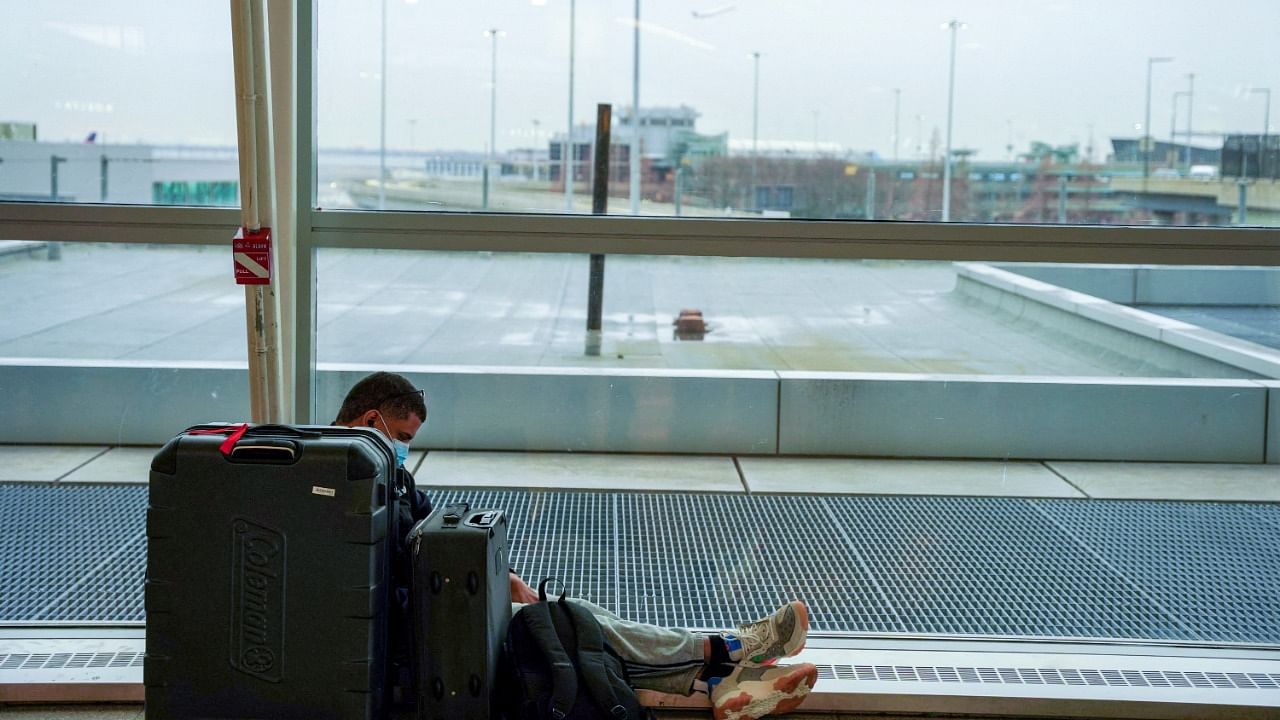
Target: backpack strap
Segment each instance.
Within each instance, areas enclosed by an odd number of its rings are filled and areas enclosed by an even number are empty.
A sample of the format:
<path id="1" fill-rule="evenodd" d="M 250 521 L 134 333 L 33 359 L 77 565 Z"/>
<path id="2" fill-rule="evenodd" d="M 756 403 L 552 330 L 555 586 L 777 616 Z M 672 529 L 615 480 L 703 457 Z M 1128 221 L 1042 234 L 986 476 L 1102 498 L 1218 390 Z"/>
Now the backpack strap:
<path id="1" fill-rule="evenodd" d="M 538 648 L 550 665 L 551 684 L 550 713 L 555 720 L 563 720 L 573 708 L 578 692 L 578 683 L 577 672 L 559 638 L 552 618 L 549 604 L 545 600 L 545 590 L 546 580 L 544 579 L 539 588 L 543 601 L 526 605 L 518 614 L 524 617 L 525 626 L 529 629 Z"/>
<path id="2" fill-rule="evenodd" d="M 598 621 L 585 607 L 566 601 L 562 595 L 559 604 L 569 617 L 577 634 L 579 669 L 587 686 L 588 693 L 598 707 L 609 712 L 616 720 L 628 720 L 628 710 L 620 700 L 620 693 L 630 694 L 632 690 L 620 678 L 608 672 L 606 664 L 605 638 Z"/>

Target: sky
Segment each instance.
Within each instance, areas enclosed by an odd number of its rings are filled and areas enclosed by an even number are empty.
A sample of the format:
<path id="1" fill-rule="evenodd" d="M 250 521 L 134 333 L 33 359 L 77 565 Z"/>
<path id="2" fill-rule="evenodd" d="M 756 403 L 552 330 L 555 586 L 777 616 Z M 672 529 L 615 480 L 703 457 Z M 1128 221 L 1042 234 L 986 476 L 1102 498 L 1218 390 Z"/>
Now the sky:
<path id="1" fill-rule="evenodd" d="M 1253 88 L 1280 89 L 1280 43 L 1274 42 L 1280 5 L 1272 0 L 1064 0 L 640 0 L 640 105 L 689 105 L 701 114 L 696 129 L 750 141 L 753 112 L 753 53 L 759 52 L 759 139 L 826 142 L 891 158 L 895 152 L 895 88 L 900 89 L 897 154 L 909 158 L 946 132 L 950 31 L 941 26 L 952 18 L 960 20 L 955 58 L 953 145 L 977 150 L 977 160 L 1000 160 L 1035 141 L 1086 146 L 1092 132 L 1098 160 L 1106 154 L 1109 136 L 1137 136 L 1144 119 L 1148 57 L 1167 56 L 1174 60 L 1154 65 L 1150 123 L 1157 138 L 1168 139 L 1175 93 L 1193 88 L 1192 126 L 1197 132 L 1261 132 L 1266 102 Z M 0 42 L 7 70 L 0 78 L 0 122 L 36 122 L 42 140 L 79 140 L 95 130 L 105 141 L 231 145 L 236 141 L 229 8 L 226 0 L 43 0 L 37 3 L 6 0 Z M 389 148 L 484 150 L 488 143 L 493 42 L 483 31 L 497 27 L 496 133 L 498 150 L 544 143 L 569 123 L 569 0 L 387 0 L 386 133 Z M 318 0 L 318 139 L 321 147 L 378 147 L 382 0 Z M 576 0 L 575 121 L 591 122 L 598 102 L 631 105 L 635 0 Z M 1181 97 L 1178 125 L 1185 130 L 1189 103 Z"/>

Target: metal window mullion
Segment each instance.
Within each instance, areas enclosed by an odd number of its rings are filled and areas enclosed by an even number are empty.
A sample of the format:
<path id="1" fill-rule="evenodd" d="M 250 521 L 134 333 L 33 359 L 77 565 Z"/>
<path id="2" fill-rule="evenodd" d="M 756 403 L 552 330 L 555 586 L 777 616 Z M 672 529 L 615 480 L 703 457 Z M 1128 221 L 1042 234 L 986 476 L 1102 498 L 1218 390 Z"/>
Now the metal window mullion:
<path id="1" fill-rule="evenodd" d="M 295 278 L 293 304 L 294 340 L 293 366 L 294 374 L 293 418 L 298 423 L 317 422 L 316 391 L 317 268 L 313 229 L 316 217 L 316 84 L 317 0 L 297 3 L 295 17 L 294 69 L 296 110 L 294 129 L 295 134 L 294 177 Z"/>
<path id="2" fill-rule="evenodd" d="M 348 211 L 316 211 L 313 215 L 312 236 L 315 247 L 457 251 L 464 250 L 726 256 L 928 260 L 969 260 L 1192 265 L 1280 265 L 1280 245 L 1272 228 L 1145 227 L 951 224 L 886 222 L 784 221 L 567 216 L 559 215 L 482 215 L 446 213 L 379 213 Z"/>
<path id="3" fill-rule="evenodd" d="M 207 245 L 227 244 L 239 225 L 239 211 L 234 208 L 208 208 L 34 203 L 0 203 L 0 230 L 5 238 L 57 242 L 72 242 Z"/>

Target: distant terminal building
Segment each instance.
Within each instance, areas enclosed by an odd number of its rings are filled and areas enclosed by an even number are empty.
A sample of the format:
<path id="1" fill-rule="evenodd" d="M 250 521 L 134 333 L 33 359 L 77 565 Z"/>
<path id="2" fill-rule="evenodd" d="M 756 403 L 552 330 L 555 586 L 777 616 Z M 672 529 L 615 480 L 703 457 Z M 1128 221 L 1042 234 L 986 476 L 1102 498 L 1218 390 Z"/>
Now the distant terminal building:
<path id="1" fill-rule="evenodd" d="M 1193 145 L 1155 140 L 1151 151 L 1150 164 L 1154 167 L 1167 167 L 1171 168 L 1190 165 L 1220 165 L 1222 157 L 1222 148 L 1206 148 Z M 1113 163 L 1143 163 L 1145 159 L 1142 150 L 1142 138 L 1112 138 L 1113 155 L 1111 159 Z M 1190 160 L 1188 164 L 1188 151 Z"/>
<path id="2" fill-rule="evenodd" d="M 219 148 L 130 144 L 102 144 L 94 142 L 40 142 L 24 140 L 0 140 L 0 200 L 17 201 L 102 202 L 136 204 L 207 205 L 233 206 L 238 204 L 238 168 L 235 147 Z"/>
<path id="3" fill-rule="evenodd" d="M 669 199 L 674 181 L 674 170 L 681 166 L 696 166 L 703 158 L 725 156 L 729 150 L 728 134 L 705 135 L 696 131 L 697 110 L 682 104 L 678 107 L 662 107 L 640 108 L 638 126 L 632 108 L 624 107 L 614 116 L 611 132 L 610 165 L 610 183 L 628 183 L 631 141 L 638 129 L 640 136 L 641 170 L 644 196 L 653 199 Z M 573 128 L 571 138 L 564 132 L 554 134 L 548 143 L 549 180 L 563 188 L 566 149 L 572 170 L 574 182 L 581 191 L 587 191 L 586 183 L 590 183 L 592 155 L 596 129 L 594 124 L 579 124 Z"/>

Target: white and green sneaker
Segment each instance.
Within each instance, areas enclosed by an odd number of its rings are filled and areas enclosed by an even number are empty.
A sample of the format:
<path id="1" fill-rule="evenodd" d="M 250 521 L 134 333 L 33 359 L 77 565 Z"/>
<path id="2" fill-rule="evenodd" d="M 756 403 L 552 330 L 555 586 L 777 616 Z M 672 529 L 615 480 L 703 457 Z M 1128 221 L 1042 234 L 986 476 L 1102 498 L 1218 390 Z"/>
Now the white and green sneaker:
<path id="1" fill-rule="evenodd" d="M 766 716 L 786 713 L 797 708 L 816 684 L 818 672 L 815 665 L 808 663 L 793 665 L 759 666 L 737 665 L 729 676 L 712 679 L 709 683 L 714 720 L 756 720 Z"/>
<path id="2" fill-rule="evenodd" d="M 770 664 L 781 658 L 797 655 L 805 646 L 809 621 L 807 608 L 802 601 L 791 601 L 770 615 L 757 621 L 739 626 L 736 632 L 722 633 L 731 659 L 735 662 L 748 662 L 756 664 Z"/>

